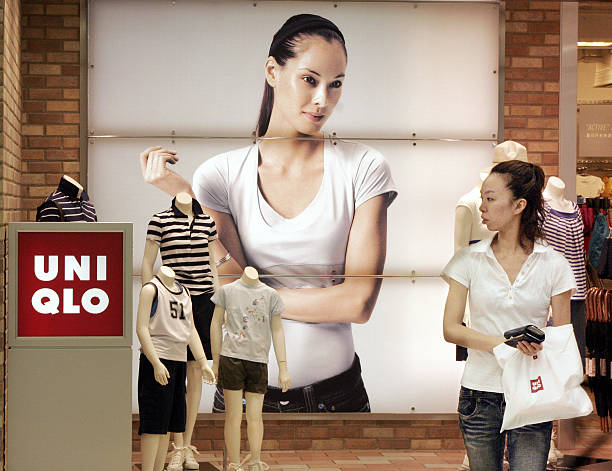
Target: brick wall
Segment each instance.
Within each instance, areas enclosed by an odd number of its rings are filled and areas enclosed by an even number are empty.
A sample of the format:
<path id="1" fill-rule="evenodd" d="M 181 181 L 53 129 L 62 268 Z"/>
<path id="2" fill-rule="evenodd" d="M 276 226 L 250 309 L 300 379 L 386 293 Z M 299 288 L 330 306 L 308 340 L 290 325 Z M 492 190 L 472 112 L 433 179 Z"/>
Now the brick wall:
<path id="1" fill-rule="evenodd" d="M 262 450 L 324 450 L 361 449 L 461 450 L 464 448 L 458 425 L 458 419 L 450 415 L 437 415 L 415 414 L 414 420 L 371 420 L 367 419 L 311 420 L 275 419 L 273 414 L 264 414 L 265 425 Z M 198 420 L 192 443 L 200 451 L 223 450 L 224 441 L 223 437 L 224 417 L 220 416 L 213 419 Z M 133 423 L 133 451 L 140 451 L 140 438 L 137 433 L 138 427 L 137 416 Z M 241 433 L 241 449 L 248 449 L 245 420 L 243 419 Z"/>
<path id="2" fill-rule="evenodd" d="M 547 175 L 557 175 L 559 155 L 559 127 L 560 25 L 560 1 L 511 0 L 506 3 L 505 105 L 504 110 L 505 139 L 515 140 L 526 145 L 530 162 L 542 165 Z"/>
<path id="3" fill-rule="evenodd" d="M 61 176 L 67 174 L 79 181 L 79 93 L 79 39 L 80 31 L 79 0 L 22 0 L 22 69 L 23 91 L 23 179 L 28 188 L 23 201 L 29 220 L 35 220 L 35 209 L 45 197 L 56 188 Z"/>
<path id="4" fill-rule="evenodd" d="M 20 5 L 18 0 L 0 0 L 0 86 L 0 106 L 1 112 L 0 127 L 1 134 L 0 143 L 0 279 L 0 305 L 2 309 L 0 317 L 0 335 L 3 347 L 0 353 L 0 363 L 2 367 L 2 374 L 0 378 L 0 417 L 2 426 L 0 428 L 0 444 L 3 452 L 0 456 L 0 469 L 4 469 L 6 393 L 6 333 L 7 305 L 6 301 L 7 253 L 6 235 L 8 222 L 21 220 L 23 216 L 21 209 L 22 188 L 21 183 L 21 112 L 20 55 Z"/>

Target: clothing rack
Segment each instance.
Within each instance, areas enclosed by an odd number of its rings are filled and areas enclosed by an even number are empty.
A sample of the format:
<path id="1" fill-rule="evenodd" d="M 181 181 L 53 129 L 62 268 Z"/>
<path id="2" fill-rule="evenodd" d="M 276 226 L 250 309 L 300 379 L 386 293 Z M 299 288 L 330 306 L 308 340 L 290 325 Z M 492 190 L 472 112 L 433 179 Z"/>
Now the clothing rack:
<path id="1" fill-rule="evenodd" d="M 612 417 L 612 380 L 611 376 L 612 344 L 612 290 L 597 288 L 591 288 L 587 291 L 586 302 L 586 355 L 585 362 L 588 387 L 592 390 L 595 400 L 596 411 L 600 419 L 600 427 L 603 432 L 610 432 L 610 417 Z"/>
<path id="2" fill-rule="evenodd" d="M 577 172 L 579 173 L 592 171 L 599 172 L 612 172 L 612 160 L 608 159 L 581 159 L 577 161 Z"/>

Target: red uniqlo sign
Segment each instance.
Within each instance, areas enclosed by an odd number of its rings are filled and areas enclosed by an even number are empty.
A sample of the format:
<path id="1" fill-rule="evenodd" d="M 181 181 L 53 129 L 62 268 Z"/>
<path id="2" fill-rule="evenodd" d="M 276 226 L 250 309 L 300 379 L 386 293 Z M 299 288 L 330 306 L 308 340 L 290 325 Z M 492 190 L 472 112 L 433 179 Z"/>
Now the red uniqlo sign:
<path id="1" fill-rule="evenodd" d="M 123 336 L 123 234 L 119 232 L 18 232 L 18 293 L 17 312 L 18 324 L 17 333 L 18 337 L 101 336 Z"/>

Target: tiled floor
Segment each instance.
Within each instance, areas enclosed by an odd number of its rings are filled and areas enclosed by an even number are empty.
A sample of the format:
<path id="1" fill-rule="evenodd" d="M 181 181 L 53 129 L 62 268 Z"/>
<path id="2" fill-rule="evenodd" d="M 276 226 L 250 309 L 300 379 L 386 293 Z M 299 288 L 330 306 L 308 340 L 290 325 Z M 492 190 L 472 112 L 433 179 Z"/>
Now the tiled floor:
<path id="1" fill-rule="evenodd" d="M 360 469 L 394 471 L 413 470 L 456 470 L 463 459 L 463 452 L 457 451 L 442 451 L 404 452 L 396 450 L 358 451 L 312 451 L 284 451 L 262 452 L 261 459 L 269 465 L 272 470 L 293 471 L 305 470 L 328 471 L 347 471 Z M 210 463 L 218 469 L 222 469 L 222 452 L 214 452 L 210 453 L 202 453 L 197 457 L 198 461 Z M 139 466 L 134 465 L 134 471 L 139 470 Z M 135 459 L 139 460 L 139 456 L 135 455 Z"/>
<path id="2" fill-rule="evenodd" d="M 272 470 L 293 471 L 307 470 L 322 471 L 356 471 L 360 469 L 392 471 L 431 470 L 458 470 L 465 453 L 461 450 L 446 451 L 442 450 L 425 450 L 421 451 L 411 450 L 305 450 L 303 451 L 263 451 L 261 459 L 269 465 Z M 566 455 L 565 464 L 560 464 L 558 471 L 578 470 L 612 471 L 612 433 L 601 433 L 596 415 L 577 420 L 577 441 L 576 448 L 571 450 L 560 450 Z M 214 471 L 222 469 L 223 461 L 222 451 L 216 452 L 202 452 L 197 458 L 201 462 L 200 471 Z M 602 460 L 611 460 L 610 462 L 588 465 L 588 460 L 584 459 L 577 460 L 571 457 L 584 457 Z M 140 452 L 133 454 L 133 471 L 140 471 Z"/>
<path id="3" fill-rule="evenodd" d="M 271 470 L 292 471 L 310 470 L 319 471 L 356 471 L 361 469 L 386 471 L 437 470 L 458 470 L 464 456 L 462 451 L 424 451 L 420 452 L 391 450 L 365 451 L 322 451 L 285 451 L 263 452 L 261 459 L 269 465 Z M 222 469 L 223 461 L 221 452 L 200 453 L 197 460 L 201 462 L 200 471 L 213 471 Z M 587 470 L 591 468 L 581 468 L 590 461 L 583 459 L 577 460 L 572 456 L 568 455 L 563 463 L 559 463 L 558 471 L 566 471 L 582 469 Z M 612 460 L 594 469 L 600 470 L 612 470 Z M 134 464 L 133 471 L 140 471 L 140 465 Z M 605 453 L 600 451 L 595 454 L 602 458 Z M 139 455 L 135 454 L 135 463 L 139 462 Z"/>

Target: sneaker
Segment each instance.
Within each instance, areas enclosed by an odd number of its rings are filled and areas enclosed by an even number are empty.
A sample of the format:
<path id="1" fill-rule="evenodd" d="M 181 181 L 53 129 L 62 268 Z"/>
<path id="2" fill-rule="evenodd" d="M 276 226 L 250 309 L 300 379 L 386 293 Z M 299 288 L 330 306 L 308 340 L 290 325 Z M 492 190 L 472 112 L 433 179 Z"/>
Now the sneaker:
<path id="1" fill-rule="evenodd" d="M 190 470 L 199 470 L 199 463 L 195 458 L 194 453 L 199 456 L 199 453 L 196 447 L 192 445 L 188 445 L 188 446 L 184 448 L 184 468 Z"/>
<path id="2" fill-rule="evenodd" d="M 268 466 L 265 462 L 259 461 L 255 462 L 250 462 L 248 465 L 248 470 L 251 471 L 266 471 L 270 469 L 269 464 Z"/>
<path id="3" fill-rule="evenodd" d="M 183 471 L 184 453 L 184 448 L 177 448 L 173 442 L 172 444 L 173 449 L 170 453 L 170 459 L 169 463 L 167 467 L 167 471 Z"/>
<path id="4" fill-rule="evenodd" d="M 470 469 L 469 464 L 469 460 L 467 454 L 464 457 L 463 463 L 460 465 L 459 470 L 464 471 L 469 471 Z"/>

